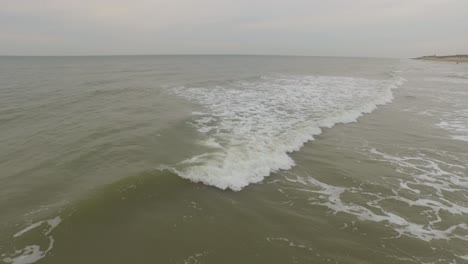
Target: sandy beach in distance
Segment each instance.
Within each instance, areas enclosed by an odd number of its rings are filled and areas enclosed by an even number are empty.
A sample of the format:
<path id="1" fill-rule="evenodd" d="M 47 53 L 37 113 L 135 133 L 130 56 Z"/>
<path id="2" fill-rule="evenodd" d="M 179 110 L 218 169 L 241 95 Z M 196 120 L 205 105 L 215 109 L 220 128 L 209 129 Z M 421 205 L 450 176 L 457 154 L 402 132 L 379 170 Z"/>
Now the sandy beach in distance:
<path id="1" fill-rule="evenodd" d="M 454 55 L 452 56 L 425 56 L 417 58 L 415 59 L 424 60 L 440 61 L 449 62 L 468 62 L 468 55 Z"/>

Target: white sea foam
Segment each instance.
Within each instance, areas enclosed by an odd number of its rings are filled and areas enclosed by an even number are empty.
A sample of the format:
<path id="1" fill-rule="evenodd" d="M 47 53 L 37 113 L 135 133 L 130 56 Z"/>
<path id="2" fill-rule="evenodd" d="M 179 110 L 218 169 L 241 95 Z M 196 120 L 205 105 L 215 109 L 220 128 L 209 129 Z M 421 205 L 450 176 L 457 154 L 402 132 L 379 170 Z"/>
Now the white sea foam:
<path id="1" fill-rule="evenodd" d="M 437 86 L 430 89 L 424 87 L 422 91 L 428 98 L 433 98 L 430 109 L 424 109 L 423 113 L 438 118 L 439 122 L 435 123 L 436 126 L 447 131 L 447 136 L 455 140 L 468 141 L 468 111 L 466 98 L 468 98 L 468 90 L 466 89 L 468 82 L 468 74 L 465 72 L 450 72 L 442 73 L 445 71 L 440 69 L 437 70 L 431 69 L 430 75 L 435 76 L 428 79 L 429 82 L 437 82 Z"/>
<path id="2" fill-rule="evenodd" d="M 52 237 L 49 237 L 49 244 L 48 248 L 44 251 L 41 250 L 40 246 L 36 245 L 29 245 L 24 248 L 21 250 L 17 250 L 14 254 L 17 256 L 4 258 L 3 260 L 5 263 L 18 264 L 27 264 L 34 263 L 39 260 L 46 256 L 46 255 L 53 247 L 54 241 Z"/>
<path id="3" fill-rule="evenodd" d="M 417 197 L 420 197 L 420 190 L 426 190 L 425 198 L 410 198 L 401 193 L 400 189 L 392 190 L 393 195 L 383 198 L 395 200 L 405 203 L 410 207 L 414 207 L 425 208 L 424 213 L 428 218 L 428 222 L 424 225 L 412 223 L 408 221 L 404 226 L 396 228 L 399 233 L 411 236 L 428 241 L 434 239 L 443 239 L 448 240 L 453 238 L 468 241 L 468 237 L 464 236 L 460 230 L 467 231 L 468 227 L 466 223 L 462 222 L 450 226 L 442 230 L 438 226 L 443 220 L 446 214 L 463 216 L 468 214 L 468 210 L 463 201 L 457 201 L 454 196 L 450 199 L 445 195 L 448 193 L 464 193 L 468 188 L 468 180 L 466 177 L 466 167 L 457 160 L 451 161 L 443 161 L 435 157 L 440 156 L 435 150 L 424 150 L 431 152 L 431 156 L 419 151 L 411 155 L 404 155 L 400 156 L 383 153 L 372 147 L 370 158 L 376 160 L 384 162 L 389 162 L 394 165 L 399 176 L 398 179 L 402 185 L 407 186 L 411 185 L 410 189 L 419 191 Z M 447 160 L 452 160 L 452 157 L 446 153 L 441 153 Z M 433 189 L 433 195 L 428 195 L 427 190 Z"/>
<path id="4" fill-rule="evenodd" d="M 464 109 L 459 111 L 449 112 L 444 113 L 442 117 L 444 120 L 435 125 L 450 132 L 450 137 L 457 140 L 468 141 L 468 109 Z"/>
<path id="5" fill-rule="evenodd" d="M 460 76 L 452 75 L 453 76 L 441 77 L 434 77 L 427 79 L 429 81 L 446 83 L 448 82 L 454 84 L 468 84 L 468 79 Z"/>
<path id="6" fill-rule="evenodd" d="M 38 245 L 26 245 L 23 249 L 14 251 L 16 252 L 3 259 L 4 263 L 19 264 L 27 264 L 34 263 L 39 260 L 45 257 L 49 251 L 53 249 L 54 243 L 54 238 L 49 234 L 61 223 L 61 219 L 58 215 L 56 218 L 41 221 L 28 225 L 27 227 L 18 232 L 13 235 L 14 238 L 17 238 L 29 232 L 34 229 L 47 225 L 47 229 L 43 231 L 43 235 L 47 236 L 48 243 L 48 247 L 44 250 Z"/>
<path id="7" fill-rule="evenodd" d="M 389 177 L 380 177 L 371 180 L 379 183 L 363 183 L 340 186 L 333 185 L 309 176 L 296 175 L 290 172 L 284 174 L 287 183 L 280 183 L 279 192 L 285 195 L 288 199 L 284 204 L 293 204 L 298 199 L 307 199 L 310 204 L 324 206 L 334 213 L 343 213 L 352 215 L 362 221 L 379 222 L 395 231 L 397 235 L 388 239 L 405 236 L 429 242 L 435 240 L 455 240 L 468 242 L 468 225 L 465 220 L 468 215 L 468 209 L 464 195 L 468 189 L 467 167 L 464 159 L 460 159 L 459 154 L 453 155 L 445 151 L 430 149 L 418 149 L 404 148 L 404 155 L 397 153 L 386 153 L 378 149 L 365 147 L 359 153 L 367 156 L 369 160 L 392 165 L 396 173 Z M 367 185 L 374 184 L 381 186 L 386 186 L 387 191 L 374 192 Z M 407 214 L 408 210 L 420 212 L 414 215 Z M 402 210 L 395 210 L 395 203 L 401 208 L 407 208 Z M 363 199 L 350 199 L 346 197 L 363 197 Z M 305 193 L 302 198 L 298 193 Z M 421 219 L 418 215 L 426 216 Z M 347 224 L 342 228 L 348 228 Z"/>
<path id="8" fill-rule="evenodd" d="M 266 240 L 271 243 L 277 241 L 285 243 L 290 247 L 306 250 L 310 251 L 314 251 L 314 249 L 306 245 L 295 242 L 290 240 L 290 239 L 283 237 L 267 237 Z"/>
<path id="9" fill-rule="evenodd" d="M 202 263 L 204 262 L 200 259 L 203 257 L 207 255 L 209 253 L 205 252 L 198 252 L 200 253 L 195 253 L 192 255 L 183 260 L 183 263 L 186 264 L 197 264 Z"/>
<path id="10" fill-rule="evenodd" d="M 468 241 L 468 237 L 462 234 L 468 230 L 468 225 L 465 223 L 460 223 L 454 224 L 444 229 L 438 228 L 438 224 L 442 221 L 441 212 L 446 212 L 456 215 L 464 215 L 468 214 L 468 208 L 463 206 L 458 205 L 445 200 L 448 205 L 436 200 L 422 199 L 411 200 L 398 193 L 398 191 L 394 191 L 392 195 L 385 195 L 381 193 L 372 193 L 366 192 L 362 187 L 348 187 L 334 186 L 317 180 L 311 177 L 302 177 L 296 175 L 287 177 L 287 181 L 316 186 L 318 190 L 308 188 L 293 188 L 296 192 L 300 191 L 318 194 L 317 198 L 309 197 L 311 204 L 325 206 L 335 213 L 347 213 L 356 216 L 360 221 L 382 222 L 387 226 L 392 228 L 398 233 L 398 237 L 404 235 L 426 241 L 437 240 L 449 240 L 453 238 Z M 405 203 L 410 207 L 417 206 L 415 207 L 425 208 L 424 212 L 428 217 L 428 223 L 422 224 L 413 222 L 406 216 L 391 212 L 386 210 L 383 201 L 388 201 L 390 200 L 399 201 Z M 344 198 L 346 193 L 350 193 L 359 194 L 367 197 L 368 201 L 363 205 L 348 201 Z"/>
<path id="11" fill-rule="evenodd" d="M 199 132 L 205 135 L 207 139 L 204 145 L 212 147 L 213 151 L 192 158 L 175 165 L 161 167 L 172 171 L 184 178 L 225 189 L 240 190 L 251 183 L 256 183 L 261 181 L 272 172 L 290 169 L 295 163 L 287 154 L 299 150 L 305 142 L 313 140 L 314 136 L 321 133 L 321 128 L 329 128 L 338 123 L 355 122 L 362 114 L 371 112 L 379 105 L 387 103 L 393 99 L 392 90 L 403 83 L 404 79 L 396 77 L 388 80 L 373 80 L 360 78 L 316 76 L 264 76 L 257 81 L 246 81 L 226 84 L 210 87 L 178 87 L 171 89 L 172 93 L 202 105 L 206 109 L 205 113 L 196 112 L 191 123 Z"/>

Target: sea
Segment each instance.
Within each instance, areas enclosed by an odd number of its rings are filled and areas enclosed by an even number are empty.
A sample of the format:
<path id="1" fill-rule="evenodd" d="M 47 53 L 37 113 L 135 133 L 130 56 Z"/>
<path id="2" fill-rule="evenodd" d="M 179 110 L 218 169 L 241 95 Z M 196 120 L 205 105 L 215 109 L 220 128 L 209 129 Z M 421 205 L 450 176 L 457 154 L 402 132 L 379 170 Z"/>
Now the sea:
<path id="1" fill-rule="evenodd" d="M 468 64 L 399 59 L 281 56 L 168 55 L 162 56 L 0 57 L 0 264 L 76 264 L 179 263 L 183 264 L 222 263 L 468 263 Z"/>

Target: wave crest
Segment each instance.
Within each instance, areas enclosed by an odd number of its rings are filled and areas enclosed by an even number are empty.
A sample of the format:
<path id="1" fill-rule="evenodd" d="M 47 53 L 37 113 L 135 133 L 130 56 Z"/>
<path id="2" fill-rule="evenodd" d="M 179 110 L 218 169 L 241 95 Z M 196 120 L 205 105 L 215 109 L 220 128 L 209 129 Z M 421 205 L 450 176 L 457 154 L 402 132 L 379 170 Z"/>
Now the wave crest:
<path id="1" fill-rule="evenodd" d="M 186 179 L 214 186 L 223 189 L 238 191 L 250 184 L 259 182 L 273 172 L 289 169 L 296 164 L 287 154 L 299 150 L 305 142 L 313 140 L 315 135 L 319 135 L 324 127 L 329 128 L 338 123 L 355 122 L 362 114 L 371 112 L 379 105 L 390 102 L 393 98 L 392 90 L 406 81 L 398 76 L 388 80 L 375 80 L 347 77 L 311 76 L 263 76 L 259 81 L 242 81 L 210 87 L 174 87 L 171 92 L 188 100 L 202 105 L 208 111 L 194 115 L 192 125 L 207 139 L 200 144 L 213 147 L 211 151 L 173 165 L 160 167 L 171 171 Z"/>

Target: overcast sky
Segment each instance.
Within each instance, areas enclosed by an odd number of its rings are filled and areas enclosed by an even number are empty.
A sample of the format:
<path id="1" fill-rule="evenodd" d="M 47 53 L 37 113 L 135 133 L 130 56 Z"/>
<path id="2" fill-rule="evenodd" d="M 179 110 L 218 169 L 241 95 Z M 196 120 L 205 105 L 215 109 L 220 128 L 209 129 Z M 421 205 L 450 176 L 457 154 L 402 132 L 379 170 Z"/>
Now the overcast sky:
<path id="1" fill-rule="evenodd" d="M 294 55 L 387 57 L 411 57 L 436 53 L 441 54 L 468 53 L 468 0 L 250 0 L 74 0 L 0 0 L 0 55 L 99 55 L 122 54 L 271 54 Z"/>

